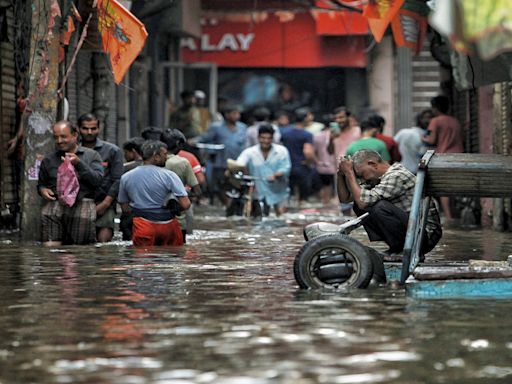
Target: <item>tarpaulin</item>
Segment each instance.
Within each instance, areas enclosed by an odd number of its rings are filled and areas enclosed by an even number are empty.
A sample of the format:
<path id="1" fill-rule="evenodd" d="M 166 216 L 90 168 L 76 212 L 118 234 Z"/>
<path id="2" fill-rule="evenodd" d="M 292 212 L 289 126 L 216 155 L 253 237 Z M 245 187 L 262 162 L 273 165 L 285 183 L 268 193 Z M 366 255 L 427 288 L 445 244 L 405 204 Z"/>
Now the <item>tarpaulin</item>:
<path id="1" fill-rule="evenodd" d="M 448 37 L 457 51 L 468 54 L 476 53 L 484 60 L 489 60 L 504 52 L 512 51 L 512 2 L 508 0 L 481 1 L 439 0 L 436 4 L 436 8 L 430 18 L 430 24 L 442 34 Z"/>

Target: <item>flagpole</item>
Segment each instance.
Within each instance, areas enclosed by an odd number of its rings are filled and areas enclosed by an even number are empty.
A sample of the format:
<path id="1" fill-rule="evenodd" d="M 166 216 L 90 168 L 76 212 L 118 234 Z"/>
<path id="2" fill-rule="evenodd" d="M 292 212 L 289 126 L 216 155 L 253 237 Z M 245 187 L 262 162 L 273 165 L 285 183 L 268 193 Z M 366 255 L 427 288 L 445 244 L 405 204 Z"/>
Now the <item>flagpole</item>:
<path id="1" fill-rule="evenodd" d="M 87 35 L 88 26 L 93 14 L 94 10 L 97 6 L 98 0 L 93 1 L 92 9 L 85 24 L 78 42 L 69 65 L 67 69 L 61 85 L 57 91 L 57 95 L 61 98 L 63 94 L 63 90 L 68 79 L 69 75 L 76 60 L 77 55 L 83 44 Z"/>

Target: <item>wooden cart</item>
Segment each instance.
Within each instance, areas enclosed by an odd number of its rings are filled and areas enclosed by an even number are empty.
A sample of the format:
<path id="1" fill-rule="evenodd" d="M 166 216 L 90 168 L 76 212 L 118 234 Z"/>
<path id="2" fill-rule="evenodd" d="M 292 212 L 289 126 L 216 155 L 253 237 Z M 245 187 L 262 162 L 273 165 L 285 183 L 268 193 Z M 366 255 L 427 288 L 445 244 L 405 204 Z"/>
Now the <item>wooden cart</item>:
<path id="1" fill-rule="evenodd" d="M 437 154 L 433 151 L 428 151 L 420 161 L 409 219 L 402 261 L 388 262 L 381 254 L 371 247 L 365 246 L 348 235 L 351 231 L 361 225 L 364 215 L 341 225 L 329 223 L 314 223 L 305 227 L 304 234 L 306 242 L 296 256 L 294 263 L 294 277 L 301 288 L 314 289 L 366 288 L 373 280 L 379 283 L 395 281 L 404 286 L 408 295 L 415 297 L 512 297 L 512 260 L 500 261 L 486 261 L 472 260 L 460 262 L 447 261 L 419 263 L 421 244 L 427 220 L 427 214 L 432 198 L 443 196 L 488 197 L 512 197 L 512 157 L 501 155 L 469 154 Z"/>
<path id="2" fill-rule="evenodd" d="M 408 294 L 415 297 L 470 297 L 475 296 L 512 297 L 512 260 L 489 262 L 475 261 L 471 260 L 463 263 L 441 263 L 437 265 L 419 264 L 421 241 L 425 228 L 429 204 L 432 198 L 442 196 L 491 197 L 512 197 L 512 156 L 488 154 L 437 154 L 433 151 L 429 151 L 423 156 L 419 167 L 409 220 L 401 269 L 400 282 L 405 285 Z"/>

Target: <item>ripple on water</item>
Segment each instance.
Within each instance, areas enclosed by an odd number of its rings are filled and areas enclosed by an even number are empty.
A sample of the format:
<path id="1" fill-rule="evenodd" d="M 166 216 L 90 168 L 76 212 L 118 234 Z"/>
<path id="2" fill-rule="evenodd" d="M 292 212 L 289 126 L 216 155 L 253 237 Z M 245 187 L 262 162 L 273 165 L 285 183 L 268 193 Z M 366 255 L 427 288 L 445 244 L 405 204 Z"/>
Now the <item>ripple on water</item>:
<path id="1" fill-rule="evenodd" d="M 103 358 L 95 357 L 97 358 L 92 358 L 80 360 L 57 360 L 49 369 L 51 372 L 59 374 L 77 370 L 94 371 L 104 367 L 120 369 L 127 368 L 154 369 L 158 369 L 162 367 L 162 362 L 154 358 L 144 357 L 135 357 Z"/>
<path id="2" fill-rule="evenodd" d="M 316 220 L 338 222 L 341 218 L 321 212 L 293 213 L 275 222 L 264 220 L 260 223 L 227 220 L 211 214 L 209 221 L 203 221 L 184 248 L 135 249 L 122 242 L 89 247 L 63 247 L 48 250 L 41 247 L 3 245 L 0 261 L 0 364 L 9 367 L 0 372 L 1 383 L 35 382 L 136 384 L 141 383 L 242 383 L 319 384 L 376 382 L 399 383 L 472 381 L 493 382 L 512 382 L 510 362 L 512 313 L 508 302 L 486 300 L 429 302 L 410 300 L 403 291 L 381 287 L 377 289 L 328 292 L 300 292 L 293 278 L 293 259 L 303 243 L 302 226 Z M 512 252 L 509 235 L 489 234 L 484 231 L 451 231 L 447 232 L 432 257 L 452 257 L 463 254 L 485 258 Z M 364 232 L 354 231 L 355 239 L 367 241 Z"/>
<path id="3" fill-rule="evenodd" d="M 503 379 L 509 377 L 512 379 L 512 367 L 504 367 L 498 366 L 488 365 L 477 371 L 473 376 L 477 378 L 488 378 Z"/>
<path id="4" fill-rule="evenodd" d="M 352 374 L 348 375 L 338 376 L 333 378 L 333 383 L 340 384 L 347 384 L 370 383 L 375 383 L 387 381 L 399 378 L 401 374 L 399 370 L 389 370 L 384 372 L 372 373 Z"/>
<path id="5" fill-rule="evenodd" d="M 417 361 L 421 360 L 421 356 L 417 353 L 404 351 L 385 351 L 381 352 L 378 352 L 361 355 L 354 355 L 340 360 L 345 364 L 353 365 L 373 363 L 379 361 L 387 361 L 391 362 L 406 361 Z"/>

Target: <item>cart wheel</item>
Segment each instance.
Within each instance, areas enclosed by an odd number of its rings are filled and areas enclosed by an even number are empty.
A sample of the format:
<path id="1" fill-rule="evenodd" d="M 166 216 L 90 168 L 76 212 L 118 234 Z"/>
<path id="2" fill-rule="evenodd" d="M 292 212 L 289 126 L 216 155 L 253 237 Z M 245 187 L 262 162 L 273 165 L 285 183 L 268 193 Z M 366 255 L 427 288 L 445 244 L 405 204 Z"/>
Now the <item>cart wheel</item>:
<path id="1" fill-rule="evenodd" d="M 387 281 L 386 277 L 384 264 L 383 260 L 378 251 L 371 247 L 365 247 L 370 258 L 372 262 L 373 268 L 373 280 L 378 283 L 386 283 Z"/>
<path id="2" fill-rule="evenodd" d="M 315 289 L 319 288 L 336 289 L 342 287 L 366 288 L 373 276 L 373 265 L 372 260 L 364 246 L 354 239 L 346 235 L 338 234 L 334 235 L 326 235 L 315 238 L 306 243 L 301 249 L 297 255 L 294 262 L 294 272 L 295 278 L 300 287 L 306 289 Z"/>

